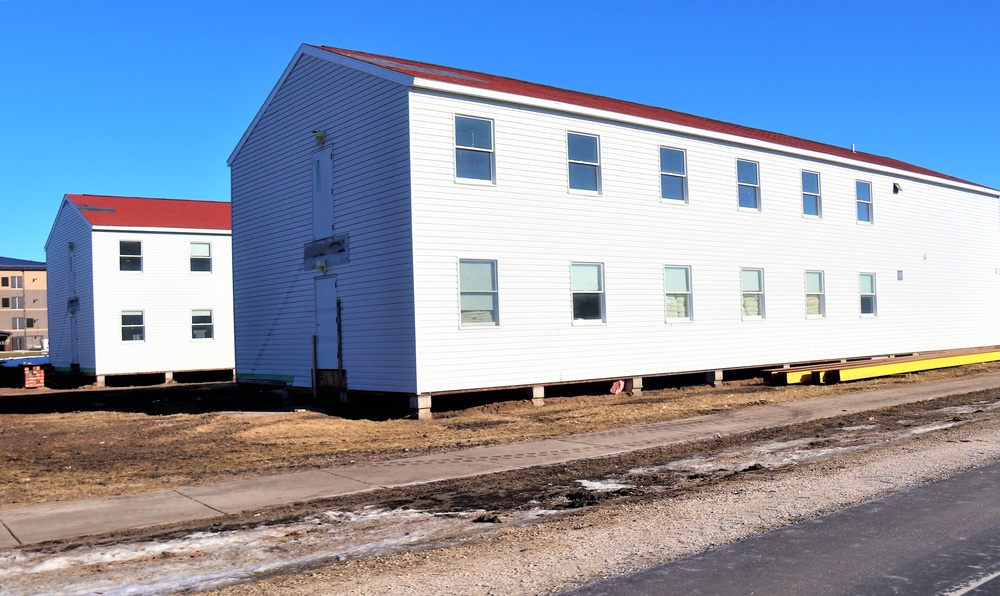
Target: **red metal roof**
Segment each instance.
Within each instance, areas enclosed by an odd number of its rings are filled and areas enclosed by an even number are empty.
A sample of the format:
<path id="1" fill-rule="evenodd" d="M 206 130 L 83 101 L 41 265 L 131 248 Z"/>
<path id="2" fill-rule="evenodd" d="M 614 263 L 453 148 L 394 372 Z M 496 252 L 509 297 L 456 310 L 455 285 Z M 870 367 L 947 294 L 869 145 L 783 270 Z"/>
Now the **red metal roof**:
<path id="1" fill-rule="evenodd" d="M 781 134 L 655 107 L 477 72 L 408 60 L 325 46 L 311 46 L 316 48 L 359 60 L 409 76 L 558 102 L 638 117 L 778 144 L 793 148 L 818 152 L 867 163 L 977 186 L 982 185 L 894 159 Z"/>
<path id="2" fill-rule="evenodd" d="M 231 230 L 231 206 L 229 202 L 200 201 L 181 199 L 170 199 L 106 196 L 79 194 L 69 194 L 65 197 L 74 204 L 91 224 L 97 226 Z"/>

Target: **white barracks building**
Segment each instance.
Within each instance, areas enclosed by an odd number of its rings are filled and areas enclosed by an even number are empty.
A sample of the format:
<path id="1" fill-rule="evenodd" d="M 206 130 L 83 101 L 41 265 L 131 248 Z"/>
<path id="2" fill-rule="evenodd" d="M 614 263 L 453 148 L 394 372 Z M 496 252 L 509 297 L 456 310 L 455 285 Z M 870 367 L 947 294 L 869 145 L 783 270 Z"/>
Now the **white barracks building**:
<path id="1" fill-rule="evenodd" d="M 333 48 L 305 45 L 299 49 L 228 160 L 231 170 L 237 379 L 244 382 L 345 386 L 350 393 L 407 393 L 419 414 L 428 415 L 433 394 L 524 386 L 540 397 L 548 384 L 620 378 L 637 390 L 645 376 L 732 369 L 808 361 L 1000 344 L 1000 210 L 997 190 L 889 158 L 657 108 L 474 72 Z"/>

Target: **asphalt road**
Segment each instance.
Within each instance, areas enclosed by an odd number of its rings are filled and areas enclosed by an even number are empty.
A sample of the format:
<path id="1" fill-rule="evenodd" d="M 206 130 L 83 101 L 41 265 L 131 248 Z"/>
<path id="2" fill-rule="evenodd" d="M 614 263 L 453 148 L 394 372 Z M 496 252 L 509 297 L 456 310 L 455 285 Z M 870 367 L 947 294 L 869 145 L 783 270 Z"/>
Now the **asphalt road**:
<path id="1" fill-rule="evenodd" d="M 946 594 L 952 596 L 1000 594 L 1000 464 L 973 470 L 934 484 L 927 485 L 689 557 L 681 559 L 628 576 L 607 580 L 569 593 L 576 596 L 657 594 L 793 595 L 902 594 L 913 595 Z"/>

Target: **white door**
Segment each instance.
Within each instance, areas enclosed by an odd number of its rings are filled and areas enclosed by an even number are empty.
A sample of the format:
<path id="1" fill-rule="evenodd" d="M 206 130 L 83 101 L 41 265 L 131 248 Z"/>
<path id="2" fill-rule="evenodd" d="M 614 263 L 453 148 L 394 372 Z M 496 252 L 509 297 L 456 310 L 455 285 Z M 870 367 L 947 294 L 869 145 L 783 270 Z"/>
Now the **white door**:
<path id="1" fill-rule="evenodd" d="M 315 277 L 316 347 L 316 357 L 317 369 L 339 369 L 338 348 L 339 339 L 337 313 L 336 277 L 332 276 Z"/>
<path id="2" fill-rule="evenodd" d="M 333 175 L 332 148 L 326 147 L 312 155 L 312 174 L 313 184 L 312 188 L 313 210 L 313 239 L 319 239 L 333 237 L 334 214 L 332 189 Z"/>

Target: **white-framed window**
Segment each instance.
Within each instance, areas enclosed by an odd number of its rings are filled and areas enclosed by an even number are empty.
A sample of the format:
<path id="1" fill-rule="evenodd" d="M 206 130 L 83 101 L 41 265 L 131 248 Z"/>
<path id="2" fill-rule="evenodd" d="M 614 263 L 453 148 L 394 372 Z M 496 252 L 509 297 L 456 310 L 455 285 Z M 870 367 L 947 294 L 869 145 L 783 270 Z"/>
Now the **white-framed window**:
<path id="1" fill-rule="evenodd" d="M 662 147 L 660 149 L 661 198 L 671 200 L 687 202 L 687 195 L 686 153 L 684 150 Z"/>
<path id="2" fill-rule="evenodd" d="M 19 289 L 23 288 L 23 276 L 11 276 L 10 280 L 11 284 L 10 287 L 13 289 Z"/>
<path id="3" fill-rule="evenodd" d="M 600 192 L 600 175 L 599 136 L 574 133 L 567 133 L 569 188 L 577 190 Z"/>
<path id="4" fill-rule="evenodd" d="M 873 207 L 871 183 L 866 181 L 856 181 L 857 218 L 857 222 L 869 223 L 873 223 Z"/>
<path id="5" fill-rule="evenodd" d="M 761 206 L 760 199 L 759 172 L 759 167 L 757 162 L 737 159 L 737 166 L 738 190 L 738 199 L 739 207 L 745 209 L 760 210 Z"/>
<path id="6" fill-rule="evenodd" d="M 814 317 L 821 317 L 825 316 L 825 287 L 824 272 L 820 271 L 805 271 L 805 289 L 806 311 L 807 316 Z"/>
<path id="7" fill-rule="evenodd" d="M 494 163 L 493 120 L 463 116 L 455 116 L 455 135 L 456 177 L 460 179 L 478 180 L 492 182 L 494 178 Z"/>
<path id="8" fill-rule="evenodd" d="M 195 272 L 212 272 L 212 266 L 211 243 L 193 242 L 190 245 L 190 271 Z"/>
<path id="9" fill-rule="evenodd" d="M 134 311 L 121 311 L 121 318 L 122 341 L 144 341 L 144 312 L 139 309 Z"/>
<path id="10" fill-rule="evenodd" d="M 742 313 L 744 318 L 763 318 L 765 313 L 764 274 L 763 269 L 751 268 L 741 268 L 741 275 L 742 297 Z"/>
<path id="11" fill-rule="evenodd" d="M 822 207 L 820 189 L 820 176 L 818 172 L 802 171 L 801 174 L 802 190 L 803 214 L 807 216 L 822 217 Z"/>
<path id="12" fill-rule="evenodd" d="M 120 241 L 120 271 L 142 271 L 142 250 L 140 241 Z"/>
<path id="13" fill-rule="evenodd" d="M 572 263 L 571 270 L 573 321 L 588 321 L 603 322 L 605 318 L 605 300 L 603 274 L 603 264 L 597 263 Z"/>
<path id="14" fill-rule="evenodd" d="M 24 309 L 25 305 L 24 301 L 24 297 L 20 296 L 11 296 L 10 299 L 10 309 Z"/>
<path id="15" fill-rule="evenodd" d="M 22 330 L 26 328 L 25 323 L 25 317 L 12 317 L 12 330 Z"/>
<path id="16" fill-rule="evenodd" d="M 876 275 L 873 273 L 862 273 L 859 275 L 860 305 L 860 313 L 864 316 L 877 316 Z"/>
<path id="17" fill-rule="evenodd" d="M 461 325 L 466 326 L 495 326 L 499 325 L 498 310 L 498 291 L 497 260 L 486 260 L 460 259 L 459 264 L 459 278 Z"/>
<path id="18" fill-rule="evenodd" d="M 691 270 L 689 266 L 665 266 L 664 271 L 665 303 L 665 316 L 668 321 L 689 320 L 693 318 L 692 303 Z"/>
<path id="19" fill-rule="evenodd" d="M 192 330 L 192 339 L 213 339 L 214 335 L 213 310 L 209 309 L 204 309 L 200 310 L 191 310 Z"/>

